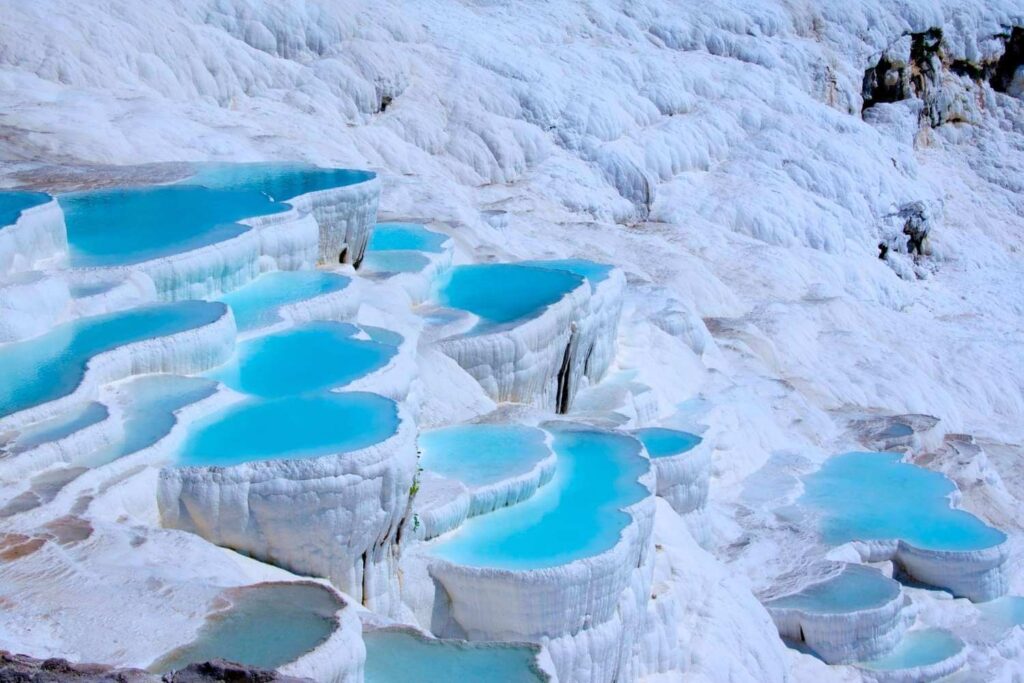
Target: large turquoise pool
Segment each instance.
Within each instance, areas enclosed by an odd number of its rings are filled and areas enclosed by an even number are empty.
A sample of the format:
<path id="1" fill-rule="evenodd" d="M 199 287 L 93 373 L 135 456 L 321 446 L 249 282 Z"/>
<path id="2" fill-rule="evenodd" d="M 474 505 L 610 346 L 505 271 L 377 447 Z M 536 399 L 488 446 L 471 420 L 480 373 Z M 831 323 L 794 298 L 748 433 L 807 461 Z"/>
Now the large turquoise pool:
<path id="1" fill-rule="evenodd" d="M 515 264 L 479 264 L 454 267 L 442 283 L 438 294 L 439 302 L 446 306 L 468 311 L 479 317 L 485 327 L 489 324 L 504 324 L 530 318 L 540 314 L 545 308 L 557 302 L 584 282 L 584 278 L 566 270 L 532 267 Z"/>
<path id="2" fill-rule="evenodd" d="M 16 223 L 22 213 L 26 210 L 49 202 L 52 198 L 46 193 L 26 191 L 0 191 L 0 228 Z"/>
<path id="3" fill-rule="evenodd" d="M 935 664 L 956 655 L 964 647 L 964 643 L 950 632 L 940 629 L 931 628 L 907 632 L 895 649 L 882 657 L 860 664 L 863 668 L 879 670 L 892 670 L 907 669 Z"/>
<path id="4" fill-rule="evenodd" d="M 449 239 L 446 235 L 429 230 L 422 225 L 413 223 L 386 222 L 376 224 L 374 228 L 367 246 L 368 251 L 418 251 L 434 253 L 441 253 L 443 244 Z"/>
<path id="5" fill-rule="evenodd" d="M 877 608 L 889 603 L 900 595 L 900 587 L 898 583 L 872 568 L 855 565 L 848 565 L 837 574 L 821 582 L 810 585 L 796 593 L 777 598 L 766 603 L 768 607 L 800 610 L 807 613 L 826 614 L 838 614 Z"/>
<path id="6" fill-rule="evenodd" d="M 359 339 L 355 337 L 361 330 L 351 324 L 336 322 L 311 322 L 280 332 L 248 340 L 239 344 L 237 352 L 227 364 L 210 372 L 209 376 L 222 382 L 233 389 L 249 394 L 267 397 L 275 397 L 338 388 L 385 366 L 396 353 L 395 346 L 380 343 L 371 339 Z"/>
<path id="7" fill-rule="evenodd" d="M 239 330 L 245 331 L 265 326 L 280 321 L 278 310 L 283 306 L 342 290 L 350 284 L 350 278 L 338 274 L 313 270 L 301 271 L 276 271 L 264 274 L 242 287 L 220 297 L 220 300 L 231 307 Z"/>
<path id="8" fill-rule="evenodd" d="M 668 457 L 685 453 L 701 443 L 701 437 L 688 432 L 664 428 L 653 427 L 635 430 L 633 434 L 643 443 L 651 458 Z"/>
<path id="9" fill-rule="evenodd" d="M 437 556 L 457 564 L 518 570 L 549 568 L 601 553 L 613 547 L 631 517 L 622 509 L 643 499 L 650 492 L 637 480 L 650 467 L 637 440 L 624 435 L 598 431 L 565 429 L 554 432 L 553 448 L 557 456 L 557 469 L 554 479 L 523 503 L 470 519 L 449 536 L 442 537 L 434 551 Z"/>
<path id="10" fill-rule="evenodd" d="M 388 629 L 369 632 L 363 635 L 367 650 L 365 673 L 365 683 L 407 683 L 418 681 L 437 683 L 542 683 L 549 678 L 540 674 L 536 664 L 537 651 L 533 647 L 520 645 L 427 639 L 402 630 Z"/>
<path id="11" fill-rule="evenodd" d="M 113 314 L 80 319 L 59 326 L 43 335 L 26 341 L 0 346 L 0 417 L 51 401 L 71 393 L 81 382 L 89 359 L 96 355 L 126 344 L 177 333 L 212 323 L 225 313 L 225 305 L 215 302 L 185 301 L 179 303 L 141 307 Z"/>
<path id="12" fill-rule="evenodd" d="M 295 396 L 272 399 L 253 398 L 214 413 L 190 426 L 189 432 L 176 463 L 183 466 L 230 466 L 252 461 L 279 459 L 302 459 L 357 450 L 385 440 L 396 432 L 399 419 L 395 401 L 371 393 L 346 392 Z"/>
<path id="13" fill-rule="evenodd" d="M 536 465 L 550 455 L 545 432 L 536 428 L 514 425 L 470 424 L 437 429 L 421 433 L 418 441 L 421 453 L 420 463 L 423 468 L 448 478 L 456 479 L 471 487 L 480 487 L 530 472 Z"/>
<path id="14" fill-rule="evenodd" d="M 150 669 L 159 673 L 180 669 L 190 664 L 217 659 L 222 659 L 264 669 L 274 669 L 294 661 L 327 640 L 337 626 L 336 613 L 343 606 L 335 595 L 321 586 L 310 584 L 263 584 L 226 591 L 231 604 L 228 608 L 211 616 L 192 642 L 173 651 L 153 664 Z"/>
<path id="15" fill-rule="evenodd" d="M 970 513 L 950 507 L 949 495 L 955 490 L 953 483 L 941 474 L 903 462 L 897 453 L 853 452 L 832 457 L 816 472 L 804 478 L 805 491 L 799 502 L 811 508 L 821 516 L 821 532 L 828 543 L 839 544 L 854 540 L 880 540 L 901 539 L 920 549 L 954 551 L 969 551 L 991 547 L 1006 541 L 1005 534 L 987 525 Z"/>
<path id="16" fill-rule="evenodd" d="M 196 173 L 182 182 L 218 189 L 238 190 L 263 194 L 278 202 L 284 202 L 304 194 L 347 186 L 367 181 L 375 177 L 374 173 L 362 170 L 323 168 L 308 164 L 293 162 L 257 162 L 253 163 L 214 163 L 198 165 Z"/>
<path id="17" fill-rule="evenodd" d="M 64 211 L 72 266 L 78 267 L 96 267 L 134 264 L 180 252 L 192 250 L 237 236 L 249 229 L 236 221 L 246 218 L 285 211 L 289 205 L 273 202 L 269 197 L 257 191 L 214 189 L 193 185 L 165 185 L 151 187 L 102 190 L 60 195 L 59 202 Z"/>

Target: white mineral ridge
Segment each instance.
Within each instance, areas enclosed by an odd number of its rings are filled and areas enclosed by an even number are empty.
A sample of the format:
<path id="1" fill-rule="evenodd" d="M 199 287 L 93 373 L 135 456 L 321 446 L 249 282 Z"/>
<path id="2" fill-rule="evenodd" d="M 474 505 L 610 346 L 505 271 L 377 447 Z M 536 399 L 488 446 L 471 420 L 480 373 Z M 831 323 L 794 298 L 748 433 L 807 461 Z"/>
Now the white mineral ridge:
<path id="1" fill-rule="evenodd" d="M 340 187 L 321 190 L 297 196 L 287 202 L 300 212 L 313 215 L 318 225 L 318 250 L 317 263 L 324 264 L 351 263 L 358 267 L 363 258 L 372 229 L 375 224 L 380 193 L 380 181 L 376 176 L 362 182 Z"/>
<path id="2" fill-rule="evenodd" d="M 63 213 L 56 199 L 24 210 L 13 224 L 0 227 L 0 279 L 25 270 L 32 270 L 41 265 L 58 265 L 67 258 L 67 239 Z"/>
<path id="3" fill-rule="evenodd" d="M 17 341 L 41 334 L 59 322 L 66 314 L 70 304 L 71 296 L 67 283 L 61 276 L 37 271 L 28 271 L 0 281 L 0 343 Z"/>
<path id="4" fill-rule="evenodd" d="M 381 442 L 359 450 L 332 455 L 286 460 L 259 461 L 225 467 L 168 467 L 161 470 L 158 498 L 163 525 L 191 531 L 216 544 L 242 551 L 251 556 L 303 574 L 324 577 L 362 603 L 385 613 L 394 608 L 396 535 L 406 513 L 416 460 L 415 430 L 401 406 L 397 433 Z"/>

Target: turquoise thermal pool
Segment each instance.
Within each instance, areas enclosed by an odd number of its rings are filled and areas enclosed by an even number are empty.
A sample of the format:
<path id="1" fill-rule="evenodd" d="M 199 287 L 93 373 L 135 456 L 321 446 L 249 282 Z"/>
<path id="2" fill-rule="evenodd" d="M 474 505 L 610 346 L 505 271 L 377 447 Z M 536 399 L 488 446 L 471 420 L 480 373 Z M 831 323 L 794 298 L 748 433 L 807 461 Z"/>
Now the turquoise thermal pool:
<path id="1" fill-rule="evenodd" d="M 532 260 L 519 262 L 519 265 L 546 269 L 566 271 L 584 278 L 590 283 L 592 289 L 601 282 L 607 279 L 609 273 L 613 270 L 613 266 L 583 259 L 556 259 L 554 260 Z"/>
<path id="2" fill-rule="evenodd" d="M 431 261 L 423 254 L 413 251 L 367 251 L 364 257 L 363 266 L 369 271 L 377 273 L 416 273 L 422 271 Z"/>
<path id="3" fill-rule="evenodd" d="M 945 630 L 933 628 L 907 632 L 895 649 L 880 658 L 860 663 L 859 666 L 869 669 L 882 670 L 897 670 L 932 665 L 954 656 L 964 647 L 964 643 L 954 635 Z"/>
<path id="4" fill-rule="evenodd" d="M 397 431 L 399 421 L 396 403 L 391 400 L 375 394 L 361 392 L 347 392 L 297 396 L 266 400 L 250 399 L 217 412 L 193 424 L 180 451 L 177 464 L 181 466 L 231 466 L 253 461 L 280 459 L 302 459 L 357 450 L 387 439 Z"/>
<path id="5" fill-rule="evenodd" d="M 209 617 L 192 642 L 173 651 L 151 666 L 151 670 L 161 673 L 179 669 L 193 663 L 222 659 L 254 667 L 274 669 L 290 663 L 325 642 L 337 627 L 336 613 L 343 605 L 330 591 L 321 586 L 305 583 L 265 584 L 228 590 L 226 597 L 232 603 L 228 608 Z"/>
<path id="6" fill-rule="evenodd" d="M 1024 626 L 1024 597 L 1014 596 L 1005 596 L 998 599 L 976 605 L 984 621 L 1001 631 L 1006 631 L 1018 626 Z"/>
<path id="7" fill-rule="evenodd" d="M 445 306 L 468 311 L 479 317 L 483 327 L 511 323 L 539 315 L 545 308 L 557 302 L 584 282 L 584 278 L 566 270 L 531 267 L 515 264 L 480 264 L 454 267 L 439 290 L 439 300 Z"/>
<path id="8" fill-rule="evenodd" d="M 396 353 L 396 347 L 369 339 L 357 339 L 360 329 L 348 323 L 330 322 L 311 322 L 280 332 L 248 340 L 239 344 L 236 353 L 227 364 L 210 372 L 209 376 L 222 382 L 233 389 L 256 396 L 273 397 L 312 392 L 340 387 L 385 366 Z"/>
<path id="9" fill-rule="evenodd" d="M 0 191 L 0 228 L 16 223 L 24 211 L 51 201 L 51 196 L 43 192 L 20 191 Z"/>
<path id="10" fill-rule="evenodd" d="M 819 514 L 822 533 L 826 542 L 836 544 L 857 540 L 883 540 L 900 539 L 919 549 L 939 551 L 968 551 L 984 549 L 1003 543 L 1007 536 L 965 511 L 951 508 L 949 497 L 955 489 L 955 485 L 942 474 L 902 462 L 899 453 L 852 452 L 832 457 L 816 472 L 804 478 L 805 491 L 799 502 Z"/>
<path id="11" fill-rule="evenodd" d="M 258 162 L 254 163 L 213 163 L 197 165 L 197 173 L 181 182 L 205 186 L 218 190 L 234 190 L 266 195 L 275 202 L 284 202 L 304 194 L 353 185 L 373 179 L 376 175 L 370 171 L 318 167 L 313 165 L 291 162 Z"/>
<path id="12" fill-rule="evenodd" d="M 687 452 L 702 442 L 701 437 L 684 431 L 656 427 L 635 430 L 633 434 L 643 443 L 651 458 L 669 457 Z"/>
<path id="13" fill-rule="evenodd" d="M 470 519 L 450 535 L 442 537 L 435 549 L 435 555 L 456 564 L 517 570 L 550 568 L 612 549 L 631 516 L 623 509 L 643 499 L 650 491 L 637 480 L 648 470 L 649 463 L 642 455 L 640 444 L 632 437 L 606 432 L 568 429 L 554 432 L 553 448 L 558 459 L 554 479 L 525 502 Z"/>
<path id="14" fill-rule="evenodd" d="M 423 468 L 445 477 L 458 480 L 470 487 L 484 486 L 527 473 L 550 455 L 545 432 L 536 428 L 512 425 L 471 424 L 449 427 L 421 433 L 418 441 L 421 452 L 420 464 Z"/>
<path id="15" fill-rule="evenodd" d="M 280 321 L 277 311 L 283 306 L 345 289 L 350 283 L 350 278 L 338 274 L 313 270 L 301 271 L 276 271 L 264 274 L 242 287 L 220 297 L 221 301 L 225 303 L 232 309 L 239 331 L 245 331 L 265 326 Z"/>
<path id="16" fill-rule="evenodd" d="M 855 565 L 848 565 L 837 574 L 821 582 L 809 585 L 798 592 L 774 599 L 766 603 L 768 608 L 793 609 L 816 614 L 840 614 L 882 607 L 897 598 L 900 593 L 900 585 L 872 568 Z"/>
<path id="17" fill-rule="evenodd" d="M 473 643 L 465 641 L 433 640 L 399 629 L 383 629 L 364 633 L 367 652 L 365 674 L 365 683 L 404 683 L 417 678 L 417 671 L 434 683 L 469 683 L 477 681 L 491 683 L 542 683 L 548 679 L 539 673 L 536 663 L 536 650 L 530 646 L 495 643 Z"/>
<path id="18" fill-rule="evenodd" d="M 102 267 L 132 264 L 195 249 L 226 240 L 241 234 L 250 229 L 236 221 L 251 217 L 287 211 L 288 205 L 275 203 L 267 196 L 256 191 L 214 189 L 192 185 L 164 185 L 151 187 L 114 189 L 73 193 L 60 196 L 59 201 L 64 211 L 72 266 L 78 267 Z"/>
<path id="19" fill-rule="evenodd" d="M 58 441 L 76 432 L 100 422 L 107 418 L 109 413 L 106 407 L 99 403 L 90 402 L 52 418 L 34 424 L 20 431 L 17 435 L 6 447 L 9 453 L 15 454 L 26 451 L 46 443 Z M 0 453 L 4 447 L 0 445 Z"/>
<path id="20" fill-rule="evenodd" d="M 119 440 L 86 459 L 87 464 L 94 467 L 152 446 L 169 434 L 176 423 L 175 412 L 186 406 L 208 397 L 216 391 L 216 383 L 208 379 L 170 375 L 147 375 L 132 380 L 124 387 L 124 434 Z"/>
<path id="21" fill-rule="evenodd" d="M 0 418 L 71 394 L 83 379 L 89 359 L 96 355 L 130 343 L 170 335 L 210 324 L 225 314 L 225 307 L 222 303 L 199 301 L 186 301 L 172 304 L 147 306 L 107 315 L 84 318 L 63 324 L 36 338 L 0 347 Z"/>
<path id="22" fill-rule="evenodd" d="M 367 246 L 368 251 L 418 251 L 434 253 L 441 253 L 443 244 L 449 239 L 446 235 L 429 230 L 422 225 L 413 223 L 384 222 L 376 224 L 374 228 Z"/>

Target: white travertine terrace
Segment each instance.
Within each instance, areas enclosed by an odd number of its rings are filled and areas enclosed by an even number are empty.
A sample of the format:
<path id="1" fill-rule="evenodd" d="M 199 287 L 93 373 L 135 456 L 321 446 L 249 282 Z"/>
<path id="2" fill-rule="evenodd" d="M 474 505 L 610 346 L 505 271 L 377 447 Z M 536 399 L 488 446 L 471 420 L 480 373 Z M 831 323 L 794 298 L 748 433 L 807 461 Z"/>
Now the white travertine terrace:
<path id="1" fill-rule="evenodd" d="M 367 180 L 355 184 L 308 193 L 291 198 L 287 202 L 300 211 L 312 214 L 318 225 L 318 248 L 316 262 L 322 264 L 349 263 L 358 268 L 364 256 L 367 244 L 375 222 L 380 191 L 380 180 L 375 175 Z"/>
<path id="2" fill-rule="evenodd" d="M 42 265 L 61 265 L 67 256 L 67 237 L 63 213 L 56 199 L 52 199 L 45 203 L 23 210 L 13 224 L 0 227 L 0 277 L 5 277 L 21 271 L 32 270 Z"/>

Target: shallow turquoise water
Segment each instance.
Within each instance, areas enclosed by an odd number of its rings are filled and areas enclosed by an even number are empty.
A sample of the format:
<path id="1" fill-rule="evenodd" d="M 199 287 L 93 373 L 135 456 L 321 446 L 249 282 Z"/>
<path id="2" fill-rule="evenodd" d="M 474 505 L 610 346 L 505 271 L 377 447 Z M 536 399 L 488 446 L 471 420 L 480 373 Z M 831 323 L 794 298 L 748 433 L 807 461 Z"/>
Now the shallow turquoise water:
<path id="1" fill-rule="evenodd" d="M 769 601 L 767 605 L 771 607 L 799 609 L 806 612 L 821 614 L 839 614 L 879 607 L 893 601 L 900 593 L 899 584 L 873 569 L 849 564 L 837 575 L 825 581 L 811 585 L 797 593 Z"/>
<path id="2" fill-rule="evenodd" d="M 124 435 L 114 443 L 87 458 L 86 463 L 94 467 L 152 446 L 169 433 L 176 423 L 175 411 L 209 396 L 216 392 L 216 383 L 204 378 L 169 375 L 149 375 L 134 379 L 127 384 L 124 390 L 126 397 L 124 412 Z"/>
<path id="3" fill-rule="evenodd" d="M 460 528 L 439 542 L 434 552 L 438 556 L 457 564 L 518 570 L 548 568 L 598 554 L 611 548 L 631 518 L 622 509 L 644 498 L 649 492 L 637 479 L 648 469 L 648 462 L 641 454 L 640 444 L 631 437 L 606 432 L 560 430 L 554 433 L 554 450 L 557 456 L 557 470 L 553 480 L 524 502 L 467 520 Z"/>
<path id="4" fill-rule="evenodd" d="M 422 271 L 430 262 L 428 258 L 422 254 L 415 251 L 367 251 L 361 266 L 369 271 L 379 273 L 414 273 Z"/>
<path id="5" fill-rule="evenodd" d="M 277 312 L 282 306 L 344 289 L 350 282 L 350 278 L 338 274 L 313 270 L 306 271 L 277 271 L 264 274 L 242 287 L 220 297 L 221 301 L 229 305 L 233 311 L 238 329 L 242 331 L 253 329 L 280 321 Z"/>
<path id="6" fill-rule="evenodd" d="M 14 224 L 19 218 L 22 212 L 35 206 L 47 203 L 52 198 L 47 193 L 24 191 L 0 191 L 0 229 L 6 226 Z"/>
<path id="7" fill-rule="evenodd" d="M 677 430 L 656 427 L 635 430 L 633 434 L 643 443 L 651 458 L 667 457 L 680 454 L 692 449 L 702 441 L 701 437 L 691 433 Z"/>
<path id="8" fill-rule="evenodd" d="M 370 340 L 352 338 L 361 330 L 350 323 L 317 321 L 303 324 L 284 331 L 248 340 L 239 344 L 236 353 L 227 364 L 207 374 L 235 390 L 258 396 L 276 397 L 338 388 L 385 366 L 396 353 L 395 347 Z"/>
<path id="9" fill-rule="evenodd" d="M 1003 630 L 1007 630 L 1019 625 L 1024 625 L 1024 597 L 1014 596 L 1005 596 L 998 599 L 976 605 L 985 620 Z"/>
<path id="10" fill-rule="evenodd" d="M 483 486 L 526 473 L 550 454 L 543 431 L 536 428 L 514 425 L 471 424 L 442 428 L 421 433 L 418 441 L 421 453 L 420 464 L 425 469 L 446 477 L 459 480 L 471 487 Z"/>
<path id="11" fill-rule="evenodd" d="M 179 454 L 178 464 L 185 466 L 229 466 L 252 461 L 275 459 L 299 459 L 357 450 L 382 441 L 394 434 L 398 425 L 397 406 L 392 400 L 374 394 L 359 392 L 347 392 L 297 396 L 273 399 L 251 399 L 224 409 L 192 424 Z"/>
<path id="12" fill-rule="evenodd" d="M 43 444 L 53 442 L 64 438 L 91 425 L 96 424 L 107 418 L 109 413 L 106 407 L 99 403 L 91 402 L 52 418 L 35 424 L 21 431 L 13 443 L 12 453 L 24 452 Z"/>
<path id="13" fill-rule="evenodd" d="M 870 669 L 887 670 L 905 669 L 933 664 L 944 660 L 956 654 L 964 645 L 960 640 L 947 631 L 939 629 L 924 629 L 907 632 L 895 649 L 881 658 L 862 663 L 860 665 Z"/>
<path id="14" fill-rule="evenodd" d="M 256 191 L 215 189 L 191 185 L 168 185 L 151 187 L 104 190 L 66 194 L 58 198 L 64 211 L 72 265 L 76 267 L 127 265 L 198 248 L 234 237 L 250 229 L 236 222 L 245 218 L 286 211 L 289 205 L 271 202 L 269 197 Z"/>
<path id="15" fill-rule="evenodd" d="M 531 648 L 506 644 L 472 643 L 461 641 L 430 640 L 397 630 L 378 630 L 363 634 L 367 651 L 365 683 L 410 683 L 418 681 L 437 683 L 538 683 L 543 680 L 535 671 L 536 652 Z"/>
<path id="16" fill-rule="evenodd" d="M 294 661 L 327 640 L 336 626 L 335 615 L 342 605 L 330 592 L 321 587 L 307 584 L 270 584 L 228 591 L 232 604 L 228 609 L 209 618 L 193 642 L 173 651 L 151 666 L 151 670 L 161 673 L 182 668 L 192 663 L 202 662 L 217 658 L 261 668 L 274 669 Z"/>
<path id="17" fill-rule="evenodd" d="M 258 162 L 254 163 L 215 163 L 198 165 L 196 174 L 186 179 L 185 183 L 201 185 L 216 189 L 233 189 L 266 194 L 276 202 L 285 202 L 303 194 L 346 186 L 366 181 L 375 177 L 374 173 L 361 170 L 322 168 L 307 164 L 291 162 Z"/>
<path id="18" fill-rule="evenodd" d="M 901 462 L 901 455 L 892 453 L 853 452 L 835 456 L 826 461 L 819 471 L 804 478 L 805 492 L 799 502 L 821 513 L 821 532 L 828 543 L 839 544 L 853 540 L 877 540 L 902 539 L 920 549 L 966 551 L 991 547 L 1005 541 L 1006 536 L 969 513 L 951 508 L 948 497 L 955 485 L 942 474 Z"/>
<path id="19" fill-rule="evenodd" d="M 598 284 L 606 279 L 612 270 L 613 266 L 584 259 L 556 259 L 552 260 L 532 260 L 519 262 L 521 265 L 556 270 L 563 270 L 586 278 L 591 285 L 592 289 Z"/>
<path id="20" fill-rule="evenodd" d="M 0 417 L 56 399 L 71 393 L 81 381 L 88 360 L 98 354 L 126 344 L 157 337 L 170 335 L 212 323 L 224 314 L 225 308 L 222 303 L 199 301 L 185 301 L 172 304 L 141 307 L 113 314 L 86 318 L 63 324 L 40 336 L 27 341 L 0 346 Z"/>
<path id="21" fill-rule="evenodd" d="M 447 306 L 468 311 L 480 317 L 484 323 L 500 324 L 512 322 L 536 316 L 548 306 L 560 300 L 583 283 L 583 277 L 565 270 L 555 270 L 512 264 L 478 264 L 454 267 L 439 291 L 439 301 Z"/>
<path id="22" fill-rule="evenodd" d="M 429 230 L 422 225 L 413 223 L 386 222 L 375 224 L 368 244 L 367 251 L 392 251 L 396 250 L 409 251 L 409 250 L 436 253 L 442 252 L 442 246 L 449 238 L 445 235 Z"/>

